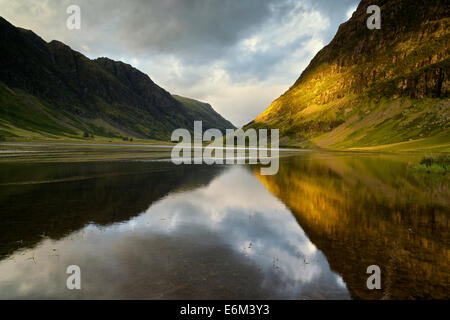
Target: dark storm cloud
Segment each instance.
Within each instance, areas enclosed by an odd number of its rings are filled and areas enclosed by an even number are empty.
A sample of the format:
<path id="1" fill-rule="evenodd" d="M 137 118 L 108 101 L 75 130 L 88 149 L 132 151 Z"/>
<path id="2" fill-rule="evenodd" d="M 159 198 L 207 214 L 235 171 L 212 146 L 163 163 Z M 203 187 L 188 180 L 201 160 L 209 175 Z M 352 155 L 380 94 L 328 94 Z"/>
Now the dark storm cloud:
<path id="1" fill-rule="evenodd" d="M 121 10 L 120 29 L 118 36 L 134 48 L 138 50 L 155 50 L 173 53 L 191 54 L 207 59 L 212 57 L 216 58 L 245 35 L 261 26 L 264 21 L 270 16 L 271 1 L 250 0 L 246 1 L 226 0 L 196 0 L 186 1 L 172 0 L 158 1 L 137 1 L 136 6 L 130 11 Z"/>
<path id="2" fill-rule="evenodd" d="M 313 8 L 324 14 L 330 20 L 330 24 L 337 25 L 344 21 L 345 13 L 355 0 L 334 1 L 330 0 L 317 1 L 273 0 L 155 0 L 113 1 L 101 0 L 93 2 L 80 1 L 88 33 L 96 34 L 100 29 L 100 33 L 87 44 L 95 50 L 96 43 L 102 45 L 101 37 L 106 47 L 119 55 L 128 54 L 148 56 L 154 53 L 173 55 L 185 65 L 205 65 L 220 60 L 225 60 L 225 66 L 232 76 L 248 78 L 254 75 L 260 79 L 268 76 L 274 65 L 283 60 L 302 44 L 300 39 L 284 46 L 273 45 L 267 50 L 243 57 L 237 46 L 241 41 L 257 33 L 268 24 L 272 30 L 283 24 L 287 16 L 295 10 L 307 11 Z M 330 41 L 335 32 L 333 29 L 323 33 L 324 42 Z M 297 9 L 299 3 L 305 5 Z"/>
<path id="3" fill-rule="evenodd" d="M 130 1 L 106 0 L 89 1 L 85 0 L 77 0 L 77 4 L 81 7 L 84 32 L 98 35 L 91 38 L 91 46 L 96 43 L 110 47 L 114 44 L 136 54 L 164 53 L 182 56 L 187 62 L 198 63 L 216 59 L 225 55 L 230 47 L 248 34 L 258 29 L 273 13 L 273 7 L 280 7 L 277 0 L 248 0 L 244 1 L 234 0 L 134 0 Z M 53 8 L 63 7 L 75 1 L 65 1 L 63 5 L 61 1 L 51 0 L 46 4 Z M 288 10 L 287 6 L 276 11 Z M 116 46 L 115 51 L 121 51 Z"/>
<path id="4" fill-rule="evenodd" d="M 355 0 L 343 0 L 339 1 L 327 0 L 318 1 L 306 0 L 154 0 L 94 0 L 48 0 L 37 4 L 27 0 L 17 0 L 14 5 L 16 13 L 37 20 L 46 20 L 41 23 L 48 28 L 59 29 L 59 34 L 68 33 L 64 24 L 66 17 L 65 8 L 71 4 L 80 5 L 82 12 L 82 29 L 79 35 L 90 40 L 90 44 L 104 45 L 108 47 L 125 45 L 127 50 L 137 53 L 147 53 L 158 52 L 185 55 L 185 59 L 216 59 L 226 54 L 236 43 L 260 29 L 266 22 L 273 21 L 282 23 L 288 13 L 292 11 L 299 2 L 325 13 L 332 21 L 341 19 L 350 5 L 356 2 Z M 46 29 L 45 32 L 56 33 Z"/>
<path id="5" fill-rule="evenodd" d="M 216 59 L 226 54 L 236 43 L 260 29 L 268 21 L 282 23 L 288 13 L 300 2 L 307 4 L 323 13 L 334 22 L 343 22 L 342 18 L 350 6 L 356 2 L 355 0 L 294 1 L 288 0 L 215 0 L 142 0 L 124 1 L 98 0 L 96 1 L 81 1 L 80 5 L 88 24 L 93 28 L 97 28 L 99 24 L 106 24 L 110 33 L 103 35 L 109 38 L 114 37 L 121 43 L 127 45 L 128 49 L 146 53 L 155 51 L 167 53 L 184 55 L 186 59 Z M 332 30 L 327 38 L 331 38 L 334 32 Z"/>

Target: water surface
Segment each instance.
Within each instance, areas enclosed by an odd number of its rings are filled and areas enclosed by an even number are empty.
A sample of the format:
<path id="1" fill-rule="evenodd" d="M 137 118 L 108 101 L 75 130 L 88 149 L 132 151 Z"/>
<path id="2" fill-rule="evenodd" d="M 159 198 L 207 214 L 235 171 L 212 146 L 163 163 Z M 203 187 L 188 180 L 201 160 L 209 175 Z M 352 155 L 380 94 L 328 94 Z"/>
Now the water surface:
<path id="1" fill-rule="evenodd" d="M 176 166 L 167 162 L 123 161 L 71 162 L 21 162 L 1 163 L 0 168 L 0 298 L 41 298 L 208 299 L 350 299 L 449 298 L 449 180 L 447 176 L 416 172 L 409 167 L 414 157 L 381 155 L 318 153 L 307 152 L 281 158 L 279 174 L 272 176 L 261 176 L 258 166 L 208 166 L 204 165 Z M 65 269 L 69 265 L 79 265 L 82 272 L 82 290 L 67 290 Z M 373 264 L 379 265 L 382 272 L 382 290 L 368 290 L 366 268 Z"/>

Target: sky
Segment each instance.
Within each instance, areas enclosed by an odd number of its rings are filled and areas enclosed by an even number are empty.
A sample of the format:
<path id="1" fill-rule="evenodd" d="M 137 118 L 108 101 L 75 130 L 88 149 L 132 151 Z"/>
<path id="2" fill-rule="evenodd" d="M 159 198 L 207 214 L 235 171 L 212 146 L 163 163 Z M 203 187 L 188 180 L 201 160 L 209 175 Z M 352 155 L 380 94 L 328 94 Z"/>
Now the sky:
<path id="1" fill-rule="evenodd" d="M 238 127 L 249 122 L 262 112 L 294 83 L 318 51 L 331 41 L 339 26 L 349 18 L 356 8 L 359 0 L 145 0 L 40 0 L 0 0 L 0 15 L 16 26 L 32 30 L 46 41 L 59 40 L 90 58 L 106 57 L 128 63 L 148 74 L 155 83 L 172 93 L 210 103 L 214 109 Z M 78 5 L 81 10 L 81 29 L 69 30 L 65 24 L 70 15 L 65 11 L 69 5 Z"/>

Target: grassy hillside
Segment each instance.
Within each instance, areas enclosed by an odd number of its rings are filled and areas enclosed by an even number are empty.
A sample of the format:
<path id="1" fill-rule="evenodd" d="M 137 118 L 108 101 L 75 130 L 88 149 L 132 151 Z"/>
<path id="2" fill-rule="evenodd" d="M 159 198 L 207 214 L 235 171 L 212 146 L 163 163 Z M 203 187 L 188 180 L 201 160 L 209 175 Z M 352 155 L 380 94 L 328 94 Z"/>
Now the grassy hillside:
<path id="1" fill-rule="evenodd" d="M 401 143 L 416 141 L 428 147 L 436 142 L 449 152 L 450 130 L 449 72 L 450 30 L 450 8 L 441 0 L 423 1 L 403 0 L 399 1 L 389 0 L 369 1 L 363 0 L 349 21 L 341 25 L 333 41 L 318 53 L 293 86 L 246 127 L 263 127 L 280 128 L 282 136 L 281 145 L 340 149 L 345 148 L 370 148 L 394 144 L 401 148 Z M 367 7 L 373 4 L 380 5 L 382 14 L 382 30 L 370 30 L 366 27 Z"/>
<path id="2" fill-rule="evenodd" d="M 176 100 L 180 102 L 189 110 L 188 113 L 193 116 L 197 116 L 198 118 L 202 119 L 205 125 L 211 128 L 216 128 L 222 131 L 229 129 L 235 129 L 235 127 L 232 123 L 225 119 L 218 113 L 214 110 L 210 104 L 202 102 L 192 99 L 176 95 L 172 95 Z"/>
<path id="3" fill-rule="evenodd" d="M 106 123 L 102 123 L 99 119 L 95 120 L 81 119 L 60 110 L 32 95 L 18 89 L 13 90 L 4 84 L 0 82 L 0 141 L 29 140 L 83 140 L 87 141 L 96 140 L 101 137 L 108 140 L 120 141 L 132 139 L 126 133 L 111 126 L 108 127 Z"/>

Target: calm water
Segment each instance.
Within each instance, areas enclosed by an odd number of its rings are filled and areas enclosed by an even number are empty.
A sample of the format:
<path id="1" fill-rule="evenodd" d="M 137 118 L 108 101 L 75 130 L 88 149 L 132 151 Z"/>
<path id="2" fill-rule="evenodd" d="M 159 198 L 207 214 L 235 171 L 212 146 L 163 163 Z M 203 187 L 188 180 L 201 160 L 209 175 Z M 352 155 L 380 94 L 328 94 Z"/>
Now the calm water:
<path id="1" fill-rule="evenodd" d="M 0 298 L 70 298 L 215 299 L 348 299 L 449 298 L 450 283 L 449 255 L 450 182 L 448 176 L 422 173 L 408 168 L 414 157 L 320 153 L 301 153 L 281 158 L 279 174 L 272 176 L 261 176 L 258 166 L 177 166 L 163 162 L 126 161 L 77 163 L 0 163 Z M 82 290 L 69 291 L 66 287 L 67 265 L 80 265 L 82 276 Z M 382 290 L 368 290 L 366 268 L 374 264 L 379 265 L 382 273 Z"/>

